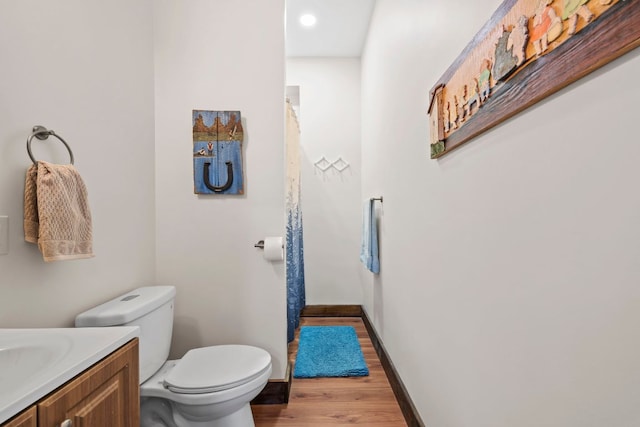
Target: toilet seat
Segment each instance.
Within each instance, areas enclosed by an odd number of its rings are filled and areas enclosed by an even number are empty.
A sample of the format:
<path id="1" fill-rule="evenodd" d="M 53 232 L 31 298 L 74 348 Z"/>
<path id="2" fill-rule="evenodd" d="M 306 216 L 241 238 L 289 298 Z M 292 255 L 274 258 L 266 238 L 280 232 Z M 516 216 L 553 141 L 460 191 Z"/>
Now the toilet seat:
<path id="1" fill-rule="evenodd" d="M 243 345 L 220 345 L 189 350 L 176 364 L 163 380 L 164 387 L 174 393 L 183 394 L 201 394 L 218 392 L 235 388 L 252 381 L 259 377 L 263 376 L 266 371 L 271 369 L 271 357 L 268 352 L 260 348 Z"/>

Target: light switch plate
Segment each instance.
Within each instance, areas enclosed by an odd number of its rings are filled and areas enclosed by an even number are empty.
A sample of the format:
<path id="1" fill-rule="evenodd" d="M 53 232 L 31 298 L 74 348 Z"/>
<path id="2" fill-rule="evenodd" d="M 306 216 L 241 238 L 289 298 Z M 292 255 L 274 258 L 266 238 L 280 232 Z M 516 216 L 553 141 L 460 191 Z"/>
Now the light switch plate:
<path id="1" fill-rule="evenodd" d="M 5 255 L 9 253 L 9 216 L 0 216 L 0 255 Z"/>

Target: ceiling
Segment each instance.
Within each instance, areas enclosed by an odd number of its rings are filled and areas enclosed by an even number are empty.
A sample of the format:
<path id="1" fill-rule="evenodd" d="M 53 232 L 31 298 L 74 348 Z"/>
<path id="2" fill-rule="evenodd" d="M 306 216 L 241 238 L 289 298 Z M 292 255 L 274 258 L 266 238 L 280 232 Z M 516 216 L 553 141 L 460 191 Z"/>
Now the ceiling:
<path id="1" fill-rule="evenodd" d="M 375 4 L 375 0 L 286 0 L 286 57 L 360 57 L 367 35 L 371 17 Z M 315 14 L 317 20 L 316 24 L 309 28 L 302 26 L 299 21 L 300 16 L 307 13 Z"/>

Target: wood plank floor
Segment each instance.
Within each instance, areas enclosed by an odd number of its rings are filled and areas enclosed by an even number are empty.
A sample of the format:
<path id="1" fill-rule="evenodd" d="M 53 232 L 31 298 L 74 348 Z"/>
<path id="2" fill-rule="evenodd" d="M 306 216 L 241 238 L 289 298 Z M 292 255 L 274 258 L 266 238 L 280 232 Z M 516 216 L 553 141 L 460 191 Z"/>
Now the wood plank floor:
<path id="1" fill-rule="evenodd" d="M 364 425 L 374 427 L 407 427 L 404 418 L 362 320 L 358 317 L 340 318 L 325 318 L 303 317 L 300 325 L 349 325 L 355 327 L 370 374 L 366 377 L 293 379 L 289 402 L 285 405 L 253 405 L 252 410 L 257 427 L 312 427 L 346 425 Z M 298 331 L 294 340 L 289 347 L 289 357 L 293 367 L 298 344 Z"/>

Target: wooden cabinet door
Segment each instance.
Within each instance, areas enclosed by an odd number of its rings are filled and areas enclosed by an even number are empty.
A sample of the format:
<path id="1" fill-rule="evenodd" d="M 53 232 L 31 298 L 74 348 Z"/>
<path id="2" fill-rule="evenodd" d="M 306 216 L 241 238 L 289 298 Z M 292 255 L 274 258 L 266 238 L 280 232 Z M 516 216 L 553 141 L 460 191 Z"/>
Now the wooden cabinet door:
<path id="1" fill-rule="evenodd" d="M 33 406 L 20 414 L 9 421 L 2 425 L 2 427 L 37 427 L 37 413 L 36 406 Z"/>
<path id="2" fill-rule="evenodd" d="M 138 340 L 134 339 L 120 349 L 104 359 L 57 391 L 38 403 L 38 413 L 39 427 L 59 427 L 65 420 L 70 420 L 73 427 L 139 427 L 139 389 Z"/>

